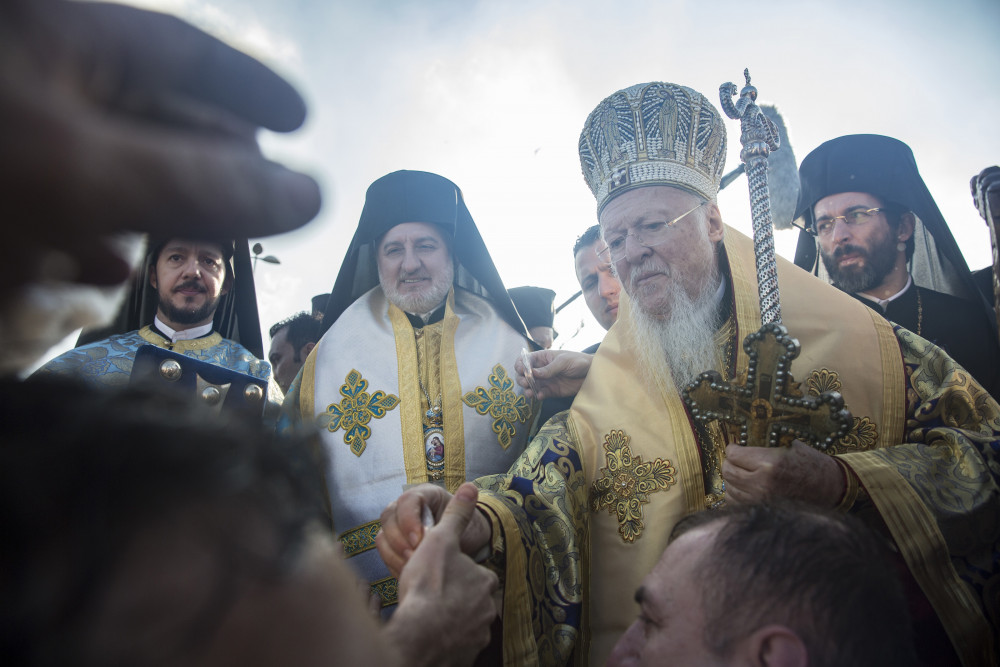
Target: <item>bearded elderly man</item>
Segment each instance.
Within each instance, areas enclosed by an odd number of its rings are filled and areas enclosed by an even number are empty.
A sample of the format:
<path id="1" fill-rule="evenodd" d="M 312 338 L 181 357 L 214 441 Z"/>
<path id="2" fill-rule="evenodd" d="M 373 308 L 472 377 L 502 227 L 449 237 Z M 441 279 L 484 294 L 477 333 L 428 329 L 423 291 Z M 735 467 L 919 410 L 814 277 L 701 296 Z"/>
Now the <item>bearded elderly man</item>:
<path id="1" fill-rule="evenodd" d="M 67 352 L 46 363 L 35 374 L 39 376 L 50 375 L 73 376 L 95 386 L 121 386 L 129 383 L 136 352 L 141 345 L 153 345 L 266 381 L 271 373 L 269 364 L 259 359 L 240 343 L 222 337 L 214 328 L 214 320 L 222 298 L 235 288 L 232 265 L 233 243 L 176 238 L 153 243 L 148 259 L 148 285 L 156 294 L 156 312 L 151 325 L 83 345 Z"/>
<path id="2" fill-rule="evenodd" d="M 601 102 L 586 121 L 579 145 L 583 173 L 597 200 L 599 220 L 609 256 L 623 282 L 619 318 L 602 343 L 572 408 L 548 421 L 507 474 L 478 479 L 480 512 L 462 539 L 469 554 L 489 546 L 494 562 L 502 563 L 504 659 L 515 664 L 562 664 L 571 653 L 602 665 L 633 615 L 633 593 L 664 552 L 672 527 L 685 515 L 725 502 L 749 504 L 766 498 L 788 498 L 862 515 L 893 541 L 907 572 L 937 613 L 920 638 L 932 642 L 935 626 L 966 665 L 995 665 L 992 635 L 997 626 L 998 544 L 1000 406 L 940 349 L 887 322 L 854 299 L 784 261 L 778 262 L 784 324 L 802 347 L 790 370 L 805 393 L 839 390 L 856 419 L 851 433 L 825 454 L 798 442 L 786 448 L 749 448 L 728 443 L 718 423 L 702 427 L 690 417 L 678 391 L 708 368 L 735 379 L 748 369 L 748 352 L 738 343 L 761 326 L 752 241 L 724 225 L 715 200 L 723 171 L 726 142 L 724 124 L 713 105 L 696 91 L 666 82 L 630 86 Z M 390 568 L 400 568 L 420 538 L 422 512 L 441 513 L 449 495 L 426 485 L 409 491 L 384 512 L 379 547 Z"/>
<path id="3" fill-rule="evenodd" d="M 377 180 L 369 187 L 359 225 L 327 304 L 323 325 L 326 330 L 289 390 L 280 427 L 319 427 L 327 460 L 324 472 L 333 524 L 348 555 L 388 608 L 396 603 L 396 583 L 373 548 L 381 510 L 409 485 L 430 482 L 451 492 L 468 479 L 507 470 L 523 450 L 534 420 L 535 404 L 526 400 L 511 376 L 513 361 L 524 348 L 533 348 L 456 184 L 438 175 L 419 171 L 396 171 Z"/>

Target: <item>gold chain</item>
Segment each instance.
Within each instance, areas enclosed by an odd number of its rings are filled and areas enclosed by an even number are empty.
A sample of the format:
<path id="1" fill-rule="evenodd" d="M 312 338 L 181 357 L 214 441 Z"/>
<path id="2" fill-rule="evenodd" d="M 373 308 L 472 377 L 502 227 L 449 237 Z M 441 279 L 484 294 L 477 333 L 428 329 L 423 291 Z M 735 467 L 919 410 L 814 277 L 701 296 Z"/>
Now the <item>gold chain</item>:
<path id="1" fill-rule="evenodd" d="M 913 288 L 917 290 L 918 319 L 917 326 L 917 335 L 922 337 L 922 300 L 921 293 L 915 284 Z"/>

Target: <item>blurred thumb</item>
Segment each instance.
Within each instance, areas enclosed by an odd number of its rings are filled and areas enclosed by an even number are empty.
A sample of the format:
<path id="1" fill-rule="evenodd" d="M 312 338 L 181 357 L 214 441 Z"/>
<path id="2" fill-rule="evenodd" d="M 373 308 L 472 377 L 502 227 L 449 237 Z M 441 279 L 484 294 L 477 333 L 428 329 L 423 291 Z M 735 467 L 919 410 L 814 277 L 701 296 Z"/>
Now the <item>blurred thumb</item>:
<path id="1" fill-rule="evenodd" d="M 456 537 L 460 537 L 468 525 L 475 511 L 478 494 L 478 489 L 474 484 L 466 482 L 457 490 L 445 508 L 440 521 L 435 528 L 452 532 Z"/>

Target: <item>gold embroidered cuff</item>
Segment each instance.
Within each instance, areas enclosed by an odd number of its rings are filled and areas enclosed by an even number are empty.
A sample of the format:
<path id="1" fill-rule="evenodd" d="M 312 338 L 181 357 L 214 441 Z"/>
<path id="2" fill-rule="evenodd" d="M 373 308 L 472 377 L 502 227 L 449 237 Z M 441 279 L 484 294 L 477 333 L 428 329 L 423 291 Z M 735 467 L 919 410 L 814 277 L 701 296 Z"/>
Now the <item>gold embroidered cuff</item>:
<path id="1" fill-rule="evenodd" d="M 502 590 L 506 572 L 505 540 L 501 524 L 487 504 L 477 503 L 477 511 L 484 515 L 490 523 L 492 532 L 490 539 L 480 552 L 473 558 L 476 562 L 497 574 L 500 580 Z"/>
<path id="2" fill-rule="evenodd" d="M 381 528 L 381 524 L 379 520 L 375 520 L 361 525 L 344 532 L 338 537 L 343 547 L 346 558 L 350 558 L 356 555 L 375 548 L 375 538 Z"/>
<path id="3" fill-rule="evenodd" d="M 370 592 L 378 595 L 381 600 L 381 608 L 383 608 L 394 605 L 398 603 L 398 580 L 392 576 L 370 583 Z"/>
<path id="4" fill-rule="evenodd" d="M 839 512 L 847 512 L 853 507 L 859 496 L 860 487 L 858 478 L 846 463 L 836 456 L 833 459 L 841 469 L 846 481 L 846 488 L 844 494 L 834 509 Z"/>

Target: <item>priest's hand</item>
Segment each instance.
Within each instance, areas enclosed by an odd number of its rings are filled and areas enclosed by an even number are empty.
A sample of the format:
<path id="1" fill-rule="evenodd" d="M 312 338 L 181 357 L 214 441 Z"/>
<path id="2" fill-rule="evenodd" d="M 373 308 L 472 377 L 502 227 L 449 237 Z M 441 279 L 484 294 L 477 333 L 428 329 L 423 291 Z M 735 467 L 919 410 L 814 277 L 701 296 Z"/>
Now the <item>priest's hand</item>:
<path id="1" fill-rule="evenodd" d="M 726 458 L 721 468 L 726 487 L 727 503 L 749 504 L 779 498 L 797 500 L 827 508 L 836 507 L 845 493 L 846 485 L 842 470 L 833 458 L 795 439 L 790 447 L 752 447 L 730 444 L 726 448 Z"/>
<path id="2" fill-rule="evenodd" d="M 304 224 L 319 212 L 320 194 L 316 181 L 263 158 L 255 140 L 258 127 L 286 133 L 300 126 L 305 116 L 305 103 L 292 86 L 264 65 L 175 17 L 122 5 L 54 0 L 7 0 L 0 4 L 0 141 L 0 219 L 6 220 L 6 252 L 0 265 L 0 292 L 43 279 L 105 285 L 126 280 L 131 269 L 107 238 L 124 230 L 185 236 L 250 237 L 288 231 Z"/>
<path id="3" fill-rule="evenodd" d="M 579 391 L 589 371 L 594 355 L 579 352 L 564 350 L 542 350 L 530 353 L 531 380 L 528 376 L 529 371 L 520 358 L 514 364 L 517 384 L 526 389 L 524 393 L 527 398 L 543 399 L 573 396 Z"/>
<path id="4" fill-rule="evenodd" d="M 392 574 L 398 578 L 404 567 L 422 541 L 427 531 L 441 520 L 452 498 L 451 494 L 437 485 L 424 484 L 408 490 L 384 509 L 380 518 L 382 527 L 376 538 L 376 545 L 380 555 Z M 491 527 L 486 517 L 477 510 L 472 516 L 459 539 L 459 545 L 463 553 L 476 556 L 490 543 Z"/>
<path id="5" fill-rule="evenodd" d="M 493 597 L 500 584 L 496 574 L 477 564 L 460 550 L 460 538 L 478 513 L 476 509 L 477 489 L 472 483 L 462 485 L 447 504 L 437 524 L 428 529 L 399 575 L 399 605 L 386 627 L 391 642 L 402 651 L 407 665 L 469 665 L 490 640 L 490 627 L 497 615 L 497 607 Z"/>

